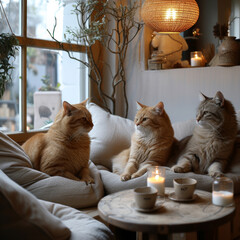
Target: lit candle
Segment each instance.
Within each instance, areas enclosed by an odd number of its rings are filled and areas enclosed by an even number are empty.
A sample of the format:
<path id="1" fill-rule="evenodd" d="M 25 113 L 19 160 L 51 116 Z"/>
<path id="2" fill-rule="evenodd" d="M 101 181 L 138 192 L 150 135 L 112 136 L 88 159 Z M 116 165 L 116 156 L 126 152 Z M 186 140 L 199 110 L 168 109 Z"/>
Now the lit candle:
<path id="1" fill-rule="evenodd" d="M 165 193 L 165 169 L 157 166 L 155 167 L 153 167 L 148 170 L 147 186 L 153 187 L 157 189 L 158 191 L 158 195 L 159 195 L 163 196 Z"/>
<path id="2" fill-rule="evenodd" d="M 227 206 L 232 204 L 233 202 L 233 194 L 232 192 L 224 191 L 213 191 L 212 194 L 212 203 L 216 205 L 223 206 Z"/>
<path id="3" fill-rule="evenodd" d="M 202 62 L 203 64 L 202 53 L 199 51 L 195 51 L 197 52 L 192 52 L 191 55 L 191 66 L 196 67 L 202 66 L 203 65 Z"/>

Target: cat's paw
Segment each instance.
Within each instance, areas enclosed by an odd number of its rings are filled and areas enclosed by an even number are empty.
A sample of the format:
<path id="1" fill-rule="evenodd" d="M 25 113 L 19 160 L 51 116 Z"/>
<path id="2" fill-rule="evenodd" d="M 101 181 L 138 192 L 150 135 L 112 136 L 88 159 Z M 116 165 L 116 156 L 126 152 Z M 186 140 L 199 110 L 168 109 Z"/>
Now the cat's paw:
<path id="1" fill-rule="evenodd" d="M 132 179 L 135 178 L 139 177 L 142 176 L 137 173 L 133 173 L 131 176 Z"/>
<path id="2" fill-rule="evenodd" d="M 225 175 L 221 172 L 219 172 L 211 171 L 207 174 L 213 178 L 219 177 L 223 177 Z"/>
<path id="3" fill-rule="evenodd" d="M 94 184 L 95 183 L 94 179 L 90 176 L 86 176 L 82 178 L 81 177 L 81 181 L 84 181 L 87 185 L 90 184 Z"/>
<path id="4" fill-rule="evenodd" d="M 172 171 L 176 173 L 184 173 L 185 171 L 183 170 L 185 169 L 177 165 L 175 165 L 171 168 L 171 172 Z"/>
<path id="5" fill-rule="evenodd" d="M 130 179 L 131 179 L 131 175 L 127 174 L 123 174 L 122 176 L 121 174 L 121 181 L 126 181 Z"/>

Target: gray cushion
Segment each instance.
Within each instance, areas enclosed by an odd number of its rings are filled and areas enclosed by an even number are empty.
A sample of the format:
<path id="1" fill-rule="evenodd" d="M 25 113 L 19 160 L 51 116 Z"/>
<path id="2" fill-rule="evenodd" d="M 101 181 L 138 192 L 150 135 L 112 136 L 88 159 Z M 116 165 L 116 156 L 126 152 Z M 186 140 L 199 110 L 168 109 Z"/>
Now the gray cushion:
<path id="1" fill-rule="evenodd" d="M 109 171 L 104 170 L 100 170 L 102 179 L 106 193 L 108 194 L 128 189 L 130 189 L 138 187 L 142 187 L 147 185 L 147 173 L 140 177 L 123 182 L 120 180 L 120 176 L 113 173 Z M 168 187 L 173 187 L 173 178 L 189 177 L 193 178 L 197 180 L 197 189 L 209 191 L 212 191 L 212 183 L 213 179 L 210 176 L 197 174 L 191 172 L 187 173 L 178 174 L 174 173 L 167 168 L 166 169 L 166 177 L 165 186 Z"/>
<path id="2" fill-rule="evenodd" d="M 41 202 L 47 210 L 55 216 L 59 218 L 71 231 L 71 236 L 70 240 L 77 240 L 81 239 L 86 240 L 109 240 L 114 239 L 113 233 L 106 226 L 106 225 L 94 219 L 88 215 L 81 212 L 73 208 L 68 207 L 60 204 L 56 204 L 49 202 L 40 200 Z"/>
<path id="3" fill-rule="evenodd" d="M 140 177 L 123 182 L 120 180 L 120 176 L 111 172 L 107 170 L 100 170 L 101 176 L 104 186 L 106 194 L 110 194 L 116 192 L 128 189 L 130 189 L 138 187 L 142 187 L 147 185 L 147 173 Z M 176 178 L 184 178 L 188 177 L 193 178 L 197 180 L 197 184 L 196 188 L 202 190 L 208 191 L 211 192 L 212 190 L 212 186 L 213 178 L 207 175 L 196 174 L 192 172 L 186 173 L 175 173 L 173 172 L 168 169 L 166 169 L 166 175 L 165 186 L 168 187 L 173 187 L 173 179 Z M 240 191 L 240 174 L 238 173 L 231 173 L 229 172 L 225 175 L 232 179 L 234 183 L 234 193 L 239 195 Z"/>
<path id="4" fill-rule="evenodd" d="M 102 240 L 109 240 L 113 239 L 113 234 L 104 224 L 77 210 L 73 208 L 63 205 L 37 199 L 36 197 L 10 179 L 0 169 L 0 225 L 1 239 L 20 239 L 29 240 L 33 239 L 42 240 L 53 239 L 66 240 L 64 239 L 77 240 L 82 239 L 89 240 L 93 240 L 97 239 Z"/>
<path id="5" fill-rule="evenodd" d="M 38 239 L 56 239 L 63 240 L 69 238 L 71 234 L 69 228 L 62 223 L 60 219 L 51 214 L 47 210 L 37 199 L 37 198 L 14 182 L 9 178 L 0 170 L 0 208 L 1 206 L 0 223 L 1 221 L 0 228 L 1 236 L 5 239 L 26 239 L 31 239 L 35 234 Z"/>

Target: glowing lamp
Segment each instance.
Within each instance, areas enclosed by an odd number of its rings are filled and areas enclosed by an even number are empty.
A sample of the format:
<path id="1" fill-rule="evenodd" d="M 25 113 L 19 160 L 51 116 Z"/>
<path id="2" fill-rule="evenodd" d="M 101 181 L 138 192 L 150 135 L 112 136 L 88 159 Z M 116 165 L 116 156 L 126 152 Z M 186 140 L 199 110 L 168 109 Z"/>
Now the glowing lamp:
<path id="1" fill-rule="evenodd" d="M 141 15 L 142 19 L 146 25 L 152 29 L 157 32 L 181 32 L 185 31 L 190 28 L 195 24 L 198 19 L 199 15 L 199 8 L 195 0 L 146 0 L 142 6 Z"/>
<path id="2" fill-rule="evenodd" d="M 145 0 L 141 10 L 141 16 L 146 25 L 151 28 L 154 32 L 155 37 L 152 40 L 152 46 L 158 49 L 157 59 L 167 59 L 163 65 L 162 63 L 162 68 L 171 68 L 180 65 L 184 67 L 190 66 L 188 61 L 181 61 L 182 56 L 182 52 L 188 49 L 187 43 L 183 37 L 178 33 L 185 31 L 190 28 L 195 24 L 198 19 L 199 15 L 199 8 L 195 0 Z M 149 59 L 152 60 L 154 61 L 156 59 Z"/>

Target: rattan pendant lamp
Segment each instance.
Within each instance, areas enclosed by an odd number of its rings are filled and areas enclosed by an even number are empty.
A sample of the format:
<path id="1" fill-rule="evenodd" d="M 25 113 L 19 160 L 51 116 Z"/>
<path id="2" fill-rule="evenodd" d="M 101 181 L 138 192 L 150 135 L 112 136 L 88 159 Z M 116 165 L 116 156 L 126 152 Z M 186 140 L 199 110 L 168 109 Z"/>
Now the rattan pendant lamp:
<path id="1" fill-rule="evenodd" d="M 141 13 L 142 18 L 146 25 L 147 25 L 155 31 L 158 32 L 183 32 L 190 28 L 195 24 L 198 19 L 199 15 L 199 8 L 195 0 L 146 0 L 143 5 Z"/>
<path id="2" fill-rule="evenodd" d="M 165 45 L 161 43 L 157 44 L 162 48 L 157 50 L 168 58 L 168 60 L 175 57 L 179 59 L 179 56 L 182 55 L 182 50 L 187 50 L 188 48 L 186 41 L 178 33 L 183 32 L 190 28 L 195 24 L 198 19 L 199 15 L 199 8 L 195 0 L 145 0 L 145 1 L 142 7 L 141 14 L 142 19 L 146 25 L 152 29 L 158 38 L 158 42 L 163 39 L 166 43 Z M 170 45 L 171 43 L 170 39 L 176 42 L 171 45 L 180 44 L 180 47 L 172 46 L 172 50 Z M 170 64 L 174 64 L 174 60 L 169 63 L 167 67 L 171 68 Z M 178 52 L 178 57 L 174 56 Z M 166 38 L 169 37 L 169 39 Z"/>

